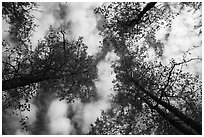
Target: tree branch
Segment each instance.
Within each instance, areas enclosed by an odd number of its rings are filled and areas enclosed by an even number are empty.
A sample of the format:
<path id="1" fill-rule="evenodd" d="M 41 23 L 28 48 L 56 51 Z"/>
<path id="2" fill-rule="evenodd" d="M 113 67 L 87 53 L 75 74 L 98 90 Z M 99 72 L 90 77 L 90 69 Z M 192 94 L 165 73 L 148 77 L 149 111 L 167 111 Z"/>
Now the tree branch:
<path id="1" fill-rule="evenodd" d="M 157 111 L 155 112 L 157 112 L 166 120 L 170 123 L 177 129 L 185 134 L 189 135 L 193 135 L 196 134 L 184 126 L 178 121 L 172 118 L 172 116 L 171 116 L 167 113 L 166 113 L 161 109 L 157 106 L 154 106 L 150 103 L 151 102 L 144 97 L 142 96 L 139 97 L 152 109 Z"/>
<path id="2" fill-rule="evenodd" d="M 142 11 L 138 14 L 137 18 L 136 18 L 131 21 L 130 20 L 130 24 L 129 22 L 127 26 L 131 27 L 137 24 L 139 24 L 139 23 L 143 17 L 145 13 L 146 15 L 146 12 L 150 10 L 150 9 L 154 7 L 154 5 L 158 2 L 152 2 L 148 3 Z"/>
<path id="3" fill-rule="evenodd" d="M 2 90 L 4 90 L 2 91 L 11 89 L 21 87 L 35 83 L 40 82 L 51 79 L 58 79 L 57 75 L 56 77 L 51 76 L 53 77 L 49 76 L 33 76 L 35 75 L 31 76 L 30 75 L 26 76 L 14 78 L 7 80 L 2 81 Z"/>
<path id="4" fill-rule="evenodd" d="M 202 134 L 202 125 L 198 122 L 189 117 L 184 114 L 183 113 L 183 112 L 179 110 L 175 107 L 161 100 L 156 96 L 150 92 L 146 90 L 146 89 L 142 87 L 138 81 L 133 78 L 132 77 L 133 82 L 134 82 L 136 87 L 137 87 L 144 93 L 156 102 L 161 105 L 165 108 L 167 109 L 182 120 L 183 120 L 183 122 L 187 125 L 188 125 L 194 129 L 198 134 Z M 155 107 L 157 107 L 156 105 Z"/>

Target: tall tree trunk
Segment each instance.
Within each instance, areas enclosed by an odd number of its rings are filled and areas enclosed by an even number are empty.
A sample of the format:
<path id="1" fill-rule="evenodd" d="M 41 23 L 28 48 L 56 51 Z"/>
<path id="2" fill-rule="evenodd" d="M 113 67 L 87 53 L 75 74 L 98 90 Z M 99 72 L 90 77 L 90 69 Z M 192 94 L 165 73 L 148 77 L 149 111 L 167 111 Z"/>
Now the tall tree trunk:
<path id="1" fill-rule="evenodd" d="M 148 100 L 144 97 L 140 96 L 141 100 L 142 100 L 152 109 L 157 111 L 155 112 L 157 112 L 166 120 L 173 126 L 177 129 L 183 133 L 187 135 L 193 135 L 197 133 L 193 133 L 190 129 L 187 128 L 179 122 L 174 119 L 169 115 L 166 113 L 161 109 L 157 106 L 153 106 L 149 101 L 150 100 Z"/>
<path id="2" fill-rule="evenodd" d="M 6 80 L 2 81 L 2 88 L 3 92 L 5 90 L 13 89 L 16 88 L 21 87 L 35 83 L 41 82 L 44 81 L 51 79 L 57 79 L 61 77 L 57 76 L 51 76 L 37 75 L 39 76 L 31 75 L 26 75 L 28 76 L 19 77 Z"/>
<path id="3" fill-rule="evenodd" d="M 135 82 L 135 86 L 139 87 L 142 92 L 144 93 L 156 102 L 161 105 L 165 108 L 167 109 L 182 120 L 184 123 L 188 125 L 192 128 L 197 132 L 199 133 L 197 134 L 202 134 L 202 125 L 197 122 L 194 120 L 190 118 L 184 114 L 176 108 L 173 106 L 163 101 L 143 88 L 139 83 L 139 82 L 134 79 L 133 80 L 134 84 Z"/>

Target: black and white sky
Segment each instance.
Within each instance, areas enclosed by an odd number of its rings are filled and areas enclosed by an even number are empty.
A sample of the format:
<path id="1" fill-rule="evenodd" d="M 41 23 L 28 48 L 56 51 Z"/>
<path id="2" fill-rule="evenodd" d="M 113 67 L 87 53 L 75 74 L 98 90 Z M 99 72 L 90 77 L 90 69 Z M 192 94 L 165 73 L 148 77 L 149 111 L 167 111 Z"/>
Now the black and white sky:
<path id="1" fill-rule="evenodd" d="M 118 58 L 114 52 L 111 49 L 102 60 L 97 65 L 99 80 L 95 83 L 98 96 L 101 96 L 97 101 L 85 104 L 81 103 L 79 99 L 74 104 L 67 103 L 64 101 L 60 101 L 54 97 L 49 97 L 44 99 L 47 112 L 44 113 L 45 124 L 47 126 L 42 128 L 39 127 L 35 129 L 35 133 L 42 134 L 86 134 L 89 130 L 91 122 L 92 124 L 100 115 L 102 110 L 106 111 L 110 108 L 109 95 L 112 91 L 113 86 L 112 81 L 115 77 L 115 75 L 111 66 L 112 61 Z M 52 3 L 44 2 L 39 4 L 39 10 L 43 12 L 34 11 L 32 14 L 38 19 L 35 21 L 38 25 L 32 37 L 33 48 L 37 47 L 37 42 L 44 37 L 50 25 L 56 28 L 60 27 L 61 24 L 66 24 L 70 23 L 66 29 L 67 39 L 71 40 L 75 40 L 80 36 L 84 37 L 84 42 L 88 47 L 88 54 L 95 56 L 100 52 L 100 49 L 102 38 L 99 34 L 100 25 L 103 25 L 100 16 L 93 13 L 94 8 L 109 3 L 107 2 L 86 2 L 84 3 L 80 2 L 60 3 L 54 2 Z M 168 30 L 164 27 L 156 33 L 156 39 L 164 43 L 165 46 L 163 56 L 160 60 L 165 64 L 167 64 L 171 58 L 180 59 L 183 52 L 194 46 L 201 45 L 202 39 L 197 35 L 198 33 L 194 28 L 194 24 L 198 22 L 197 18 L 201 13 L 195 13 L 186 9 L 178 16 L 173 21 L 168 41 L 165 40 L 165 35 Z M 12 134 L 22 135 L 25 134 L 32 134 L 31 131 L 26 132 L 22 130 L 19 121 L 19 117 L 11 114 L 4 116 L 6 123 L 1 126 L 6 126 L 11 130 Z M 31 111 L 26 111 L 21 114 L 24 116 L 29 116 L 29 124 L 34 126 L 39 117 L 38 114 L 44 108 L 31 101 Z M 202 62 L 193 62 L 184 69 L 188 71 L 194 74 L 201 74 L 202 70 Z M 6 31 L 10 26 L 2 19 L 2 39 L 7 39 L 8 35 Z M 202 46 L 191 51 L 191 55 L 188 57 L 202 57 Z M 150 57 L 149 60 L 156 58 L 153 48 L 149 50 Z M 66 118 L 70 111 L 74 112 L 72 119 Z"/>

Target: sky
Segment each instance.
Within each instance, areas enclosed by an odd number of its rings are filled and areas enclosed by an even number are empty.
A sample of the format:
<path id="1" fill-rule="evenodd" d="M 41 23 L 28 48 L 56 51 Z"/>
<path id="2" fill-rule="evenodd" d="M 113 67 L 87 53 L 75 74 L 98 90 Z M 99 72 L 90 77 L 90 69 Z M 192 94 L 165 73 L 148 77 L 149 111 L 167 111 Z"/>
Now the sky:
<path id="1" fill-rule="evenodd" d="M 31 102 L 31 111 L 27 111 L 20 114 L 25 117 L 29 116 L 29 126 L 36 130 L 26 132 L 22 130 L 19 121 L 19 117 L 16 115 L 12 115 L 12 110 L 8 110 L 9 114 L 4 116 L 6 121 L 4 126 L 6 126 L 10 129 L 10 133 L 19 135 L 36 133 L 37 134 L 86 134 L 89 130 L 91 122 L 92 124 L 100 115 L 102 110 L 108 110 L 110 106 L 109 96 L 112 91 L 113 86 L 112 81 L 115 77 L 115 75 L 111 66 L 113 61 L 118 58 L 112 50 L 108 50 L 104 56 L 97 65 L 99 80 L 95 84 L 97 93 L 100 98 L 97 101 L 88 103 L 82 103 L 78 100 L 71 104 L 64 101 L 59 101 L 56 97 L 50 96 L 45 98 L 41 97 L 43 101 L 36 103 L 33 99 Z M 39 9 L 44 12 L 33 12 L 37 19 L 35 23 L 39 25 L 32 37 L 33 49 L 37 46 L 37 42 L 44 37 L 50 25 L 51 25 L 57 28 L 61 26 L 59 25 L 63 23 L 67 34 L 67 39 L 72 40 L 76 40 L 80 36 L 84 37 L 84 42 L 88 47 L 88 54 L 93 55 L 96 59 L 99 54 L 102 38 L 99 34 L 98 36 L 100 25 L 97 21 L 100 20 L 100 16 L 94 15 L 93 10 L 96 6 L 100 6 L 108 3 L 69 3 L 69 8 L 66 4 L 52 3 L 39 3 L 40 5 Z M 190 48 L 194 45 L 201 45 L 201 38 L 197 36 L 197 32 L 193 29 L 193 24 L 196 23 L 196 16 L 201 13 L 192 14 L 192 12 L 184 12 L 174 19 L 168 41 L 166 41 L 164 36 L 168 30 L 164 28 L 156 33 L 156 38 L 165 44 L 164 54 L 161 60 L 166 65 L 172 57 L 177 58 L 181 58 L 182 53 Z M 201 74 L 201 62 L 194 62 L 185 68 L 186 71 L 190 71 L 194 74 Z M 191 51 L 191 55 L 188 57 L 195 57 L 199 56 L 202 57 L 202 51 L 200 47 Z M 2 20 L 3 28 L 2 38 L 6 39 L 8 35 L 4 30 L 7 30 L 9 26 Z M 44 122 L 42 127 L 37 127 L 40 121 L 39 118 L 39 114 L 44 117 Z M 151 48 L 149 52 L 152 58 L 154 58 L 155 54 Z M 66 117 L 70 114 L 70 118 Z"/>

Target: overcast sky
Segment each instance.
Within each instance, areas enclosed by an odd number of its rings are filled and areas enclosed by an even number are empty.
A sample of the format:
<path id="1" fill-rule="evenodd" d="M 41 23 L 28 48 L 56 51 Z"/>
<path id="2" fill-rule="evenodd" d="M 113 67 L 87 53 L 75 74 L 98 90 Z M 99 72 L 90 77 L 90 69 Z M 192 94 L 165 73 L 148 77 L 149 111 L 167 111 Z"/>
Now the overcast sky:
<path id="1" fill-rule="evenodd" d="M 113 70 L 111 67 L 111 62 L 115 60 L 117 57 L 113 51 L 108 53 L 104 59 L 100 61 L 97 66 L 99 78 L 99 81 L 95 83 L 96 87 L 97 93 L 100 97 L 98 101 L 87 104 L 82 104 L 79 100 L 72 104 L 68 104 L 64 101 L 59 101 L 55 98 L 50 98 L 46 100 L 47 104 L 47 111 L 45 115 L 46 122 L 46 130 L 39 132 L 46 134 L 77 134 L 78 132 L 75 125 L 72 123 L 77 123 L 80 128 L 80 133 L 87 133 L 89 129 L 91 123 L 95 121 L 98 116 L 100 116 L 101 110 L 107 110 L 110 106 L 108 95 L 112 92 L 111 88 L 113 87 L 112 81 L 115 77 Z M 50 25 L 55 27 L 59 27 L 61 23 L 65 24 L 72 21 L 71 27 L 66 31 L 68 40 L 76 40 L 80 36 L 84 36 L 84 42 L 88 47 L 88 54 L 96 56 L 99 51 L 100 53 L 100 45 L 99 41 L 102 41 L 102 37 L 98 35 L 97 22 L 100 18 L 92 12 L 96 6 L 100 6 L 105 3 L 71 3 L 67 4 L 49 3 L 40 3 L 40 9 L 44 12 L 38 12 L 32 13 L 39 19 L 35 21 L 39 25 L 34 34 L 32 38 L 33 48 L 37 45 L 38 40 L 42 39 L 46 33 Z M 157 40 L 163 41 L 165 45 L 164 54 L 162 60 L 163 63 L 167 63 L 171 58 L 181 58 L 183 52 L 195 45 L 200 45 L 202 39 L 198 36 L 198 32 L 193 29 L 194 25 L 196 22 L 196 16 L 201 13 L 183 12 L 182 14 L 175 18 L 173 22 L 171 32 L 168 41 L 165 41 L 165 35 L 167 30 L 164 28 L 157 32 Z M 22 131 L 19 121 L 17 116 L 7 115 L 6 118 L 7 124 L 4 126 L 8 126 L 14 134 L 31 134 L 29 131 L 27 132 Z M 37 113 L 42 110 L 35 105 L 31 103 L 31 111 L 22 113 L 22 115 L 29 117 L 29 125 L 35 124 L 37 117 Z M 201 74 L 201 62 L 192 62 L 189 66 L 184 69 L 191 72 L 194 74 Z M 192 51 L 190 57 L 195 57 L 199 56 L 202 57 L 202 52 L 201 47 Z M 75 113 L 71 121 L 67 116 L 71 110 Z M 5 30 L 10 26 L 2 21 L 3 26 L 3 30 Z M 6 40 L 7 35 L 4 31 L 2 37 Z M 150 51 L 153 58 L 154 52 L 151 48 Z M 64 15 L 59 15 L 60 11 Z"/>

